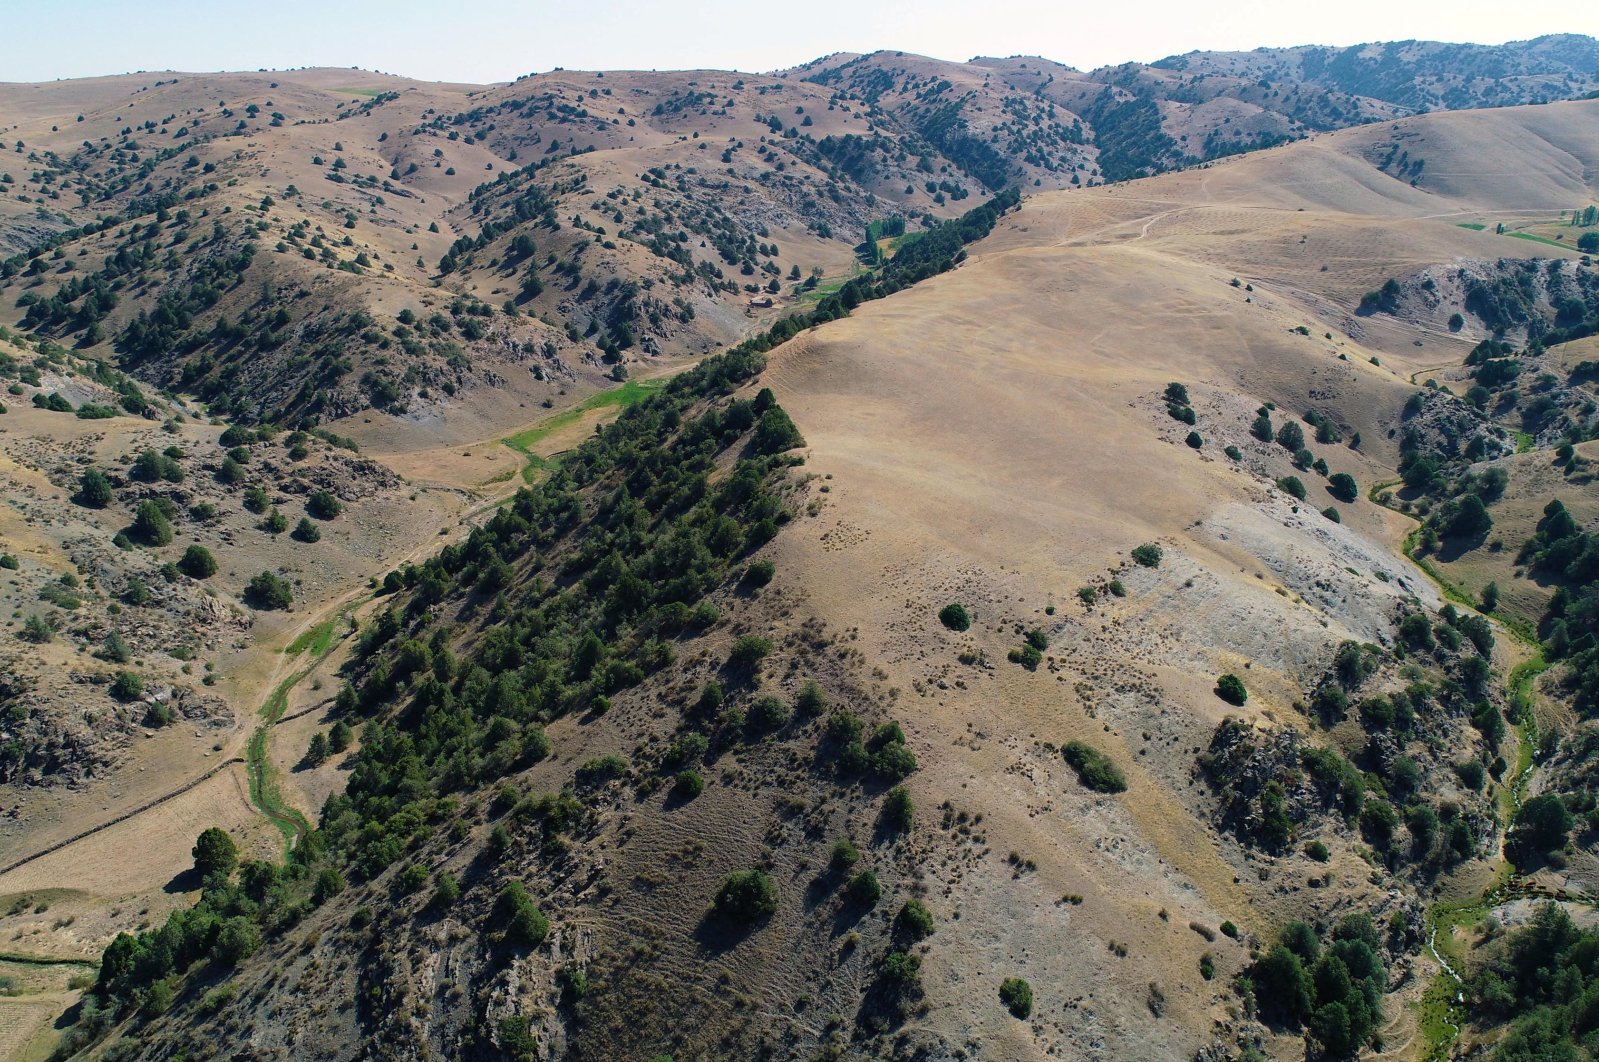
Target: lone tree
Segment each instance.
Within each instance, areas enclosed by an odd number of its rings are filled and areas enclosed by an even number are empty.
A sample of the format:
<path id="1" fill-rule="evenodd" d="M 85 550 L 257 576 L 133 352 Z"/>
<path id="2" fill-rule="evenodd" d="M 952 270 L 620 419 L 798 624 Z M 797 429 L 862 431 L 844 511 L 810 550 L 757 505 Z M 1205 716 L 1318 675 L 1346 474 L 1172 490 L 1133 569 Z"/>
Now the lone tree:
<path id="1" fill-rule="evenodd" d="M 1132 559 L 1141 566 L 1152 568 L 1158 568 L 1163 558 L 1163 551 L 1157 544 L 1149 543 L 1134 548 L 1131 552 Z"/>
<path id="2" fill-rule="evenodd" d="M 135 537 L 150 546 L 164 546 L 172 541 L 173 534 L 171 525 L 161 507 L 155 500 L 145 500 L 138 505 L 132 527 Z"/>
<path id="3" fill-rule="evenodd" d="M 967 609 L 961 603 L 952 603 L 943 607 L 939 613 L 939 619 L 945 627 L 958 632 L 963 632 L 969 629 L 971 625 L 971 620 Z"/>
<path id="4" fill-rule="evenodd" d="M 215 574 L 218 569 L 217 562 L 208 549 L 198 544 L 191 544 L 186 550 L 178 564 L 179 569 L 185 574 L 196 579 L 205 579 Z"/>
<path id="5" fill-rule="evenodd" d="M 112 500 L 112 489 L 109 480 L 104 473 L 97 469 L 90 468 L 83 473 L 80 480 L 80 488 L 77 498 L 80 504 L 90 508 L 102 509 Z"/>
<path id="6" fill-rule="evenodd" d="M 1011 977 L 1003 980 L 999 989 L 1000 999 L 1015 1018 L 1024 1019 L 1031 1015 L 1033 1004 L 1033 994 L 1030 984 L 1024 979 Z"/>
<path id="7" fill-rule="evenodd" d="M 259 610 L 287 609 L 292 602 L 292 588 L 287 581 L 268 571 L 263 571 L 251 579 L 246 588 L 245 595 L 247 603 Z"/>
<path id="8" fill-rule="evenodd" d="M 228 876 L 238 864 L 238 849 L 231 837 L 220 828 L 210 827 L 200 834 L 192 850 L 195 871 L 203 879 Z"/>
<path id="9" fill-rule="evenodd" d="M 332 520 L 342 513 L 342 505 L 334 495 L 326 491 L 319 490 L 310 494 L 307 500 L 306 509 L 309 514 L 319 520 Z"/>
<path id="10" fill-rule="evenodd" d="M 1218 697 L 1236 706 L 1242 706 L 1247 700 L 1248 695 L 1245 686 L 1237 676 L 1227 672 L 1219 677 L 1214 691 Z"/>
<path id="11" fill-rule="evenodd" d="M 1358 486 L 1355 480 L 1347 473 L 1340 472 L 1332 475 L 1329 480 L 1328 490 L 1335 498 L 1346 503 L 1354 503 L 1358 497 Z"/>
<path id="12" fill-rule="evenodd" d="M 712 905 L 713 914 L 741 924 L 747 925 L 774 913 L 777 908 L 776 890 L 769 876 L 758 869 L 735 871 L 727 877 L 718 891 Z"/>

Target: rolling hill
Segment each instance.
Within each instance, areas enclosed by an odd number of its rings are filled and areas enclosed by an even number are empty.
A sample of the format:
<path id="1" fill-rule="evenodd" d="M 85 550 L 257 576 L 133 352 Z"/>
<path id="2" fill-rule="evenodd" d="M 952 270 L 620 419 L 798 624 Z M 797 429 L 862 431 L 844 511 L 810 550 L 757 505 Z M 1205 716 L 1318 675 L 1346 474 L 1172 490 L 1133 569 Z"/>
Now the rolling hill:
<path id="1" fill-rule="evenodd" d="M 95 197 L 157 158 L 114 198 L 129 215 L 17 266 L 7 294 L 38 294 L 6 319 L 43 332 L 6 342 L 19 407 L 0 417 L 0 472 L 63 505 L 74 457 L 132 453 L 161 421 L 52 412 L 46 395 L 75 386 L 69 406 L 116 400 L 82 381 L 100 355 L 147 383 L 192 467 L 226 456 L 221 419 L 305 421 L 301 459 L 269 430 L 242 445 L 285 500 L 358 460 L 378 467 L 314 559 L 272 553 L 302 587 L 293 613 L 257 619 L 221 668 L 235 723 L 222 749 L 169 733 L 110 773 L 121 789 L 52 794 L 54 811 L 10 834 L 28 854 L 0 871 L 1 928 L 31 953 L 104 961 L 60 1043 L 128 1057 L 841 1058 L 1245 1058 L 1492 1050 L 1517 1012 L 1449 1001 L 1495 962 L 1541 896 L 1580 910 L 1599 879 L 1584 845 L 1527 859 L 1521 810 L 1549 794 L 1584 816 L 1581 575 L 1518 550 L 1557 496 L 1590 534 L 1599 288 L 1573 212 L 1599 199 L 1599 100 L 1411 115 L 1411 111 L 1590 90 L 1581 38 L 1493 52 L 1414 45 L 1187 57 L 1086 75 L 1034 61 L 839 55 L 778 75 L 554 73 L 490 88 L 426 86 L 336 71 L 83 85 L 60 114 L 21 88 L 4 104 L 42 127 L 78 110 L 108 127 L 130 109 L 190 120 L 197 164 L 112 146 L 26 186 Z M 104 538 L 137 501 L 128 482 L 105 517 L 40 507 L 9 590 L 19 621 L 75 537 Z M 1111 134 L 1125 120 L 1179 143 L 1243 106 L 1270 150 L 1185 152 Z M 180 531 L 255 562 L 261 534 L 208 479 L 221 524 L 178 518 Z M 94 322 L 35 309 L 73 275 L 102 278 L 115 302 Z M 89 670 L 100 627 L 66 621 L 55 667 Z M 236 753 L 182 794 L 127 780 L 140 763 L 171 779 Z M 239 851 L 187 849 L 202 822 L 234 833 Z M 105 791 L 124 816 L 74 840 Z M 1499 533 L 1455 531 L 1476 499 Z M 7 193 L 14 231 L 48 222 Z M 388 509 L 411 489 L 435 508 L 400 518 Z M 1476 607 L 1489 577 L 1505 584 L 1504 608 Z M 627 399 L 577 401 L 632 374 Z M 86 591 L 97 624 L 121 614 Z M 1555 617 L 1571 644 L 1538 644 Z"/>

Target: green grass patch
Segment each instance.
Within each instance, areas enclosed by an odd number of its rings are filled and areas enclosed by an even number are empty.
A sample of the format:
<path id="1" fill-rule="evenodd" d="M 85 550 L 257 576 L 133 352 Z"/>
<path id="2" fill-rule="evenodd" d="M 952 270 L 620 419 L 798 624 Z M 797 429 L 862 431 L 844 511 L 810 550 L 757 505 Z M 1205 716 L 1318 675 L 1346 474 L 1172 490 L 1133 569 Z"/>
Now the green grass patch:
<path id="1" fill-rule="evenodd" d="M 800 294 L 800 300 L 818 303 L 827 296 L 838 292 L 848 280 L 852 279 L 857 273 L 845 276 L 823 279 L 813 288 Z M 896 253 L 904 244 L 900 243 L 895 246 Z"/>
<path id="2" fill-rule="evenodd" d="M 586 414 L 596 410 L 611 407 L 625 408 L 639 402 L 665 385 L 665 377 L 647 380 L 629 380 L 617 387 L 594 394 L 577 405 L 552 415 L 539 423 L 501 440 L 503 444 L 522 455 L 526 461 L 522 473 L 524 480 L 531 482 L 537 472 L 553 467 L 551 460 L 531 452 L 533 448 L 554 432 L 575 423 Z"/>
<path id="3" fill-rule="evenodd" d="M 309 662 L 277 685 L 259 710 L 260 720 L 247 745 L 246 756 L 247 775 L 251 802 L 284 835 L 286 851 L 312 827 L 304 815 L 283 800 L 276 776 L 267 754 L 267 743 L 271 728 L 285 714 L 289 692 L 300 682 L 330 653 L 337 641 L 335 635 L 341 630 L 349 632 L 348 610 L 303 632 L 285 651 L 290 655 L 310 654 Z"/>
<path id="4" fill-rule="evenodd" d="M 381 90 L 371 89 L 345 88 L 341 88 L 333 90 L 336 94 L 358 96 L 374 99 L 381 95 Z"/>
<path id="5" fill-rule="evenodd" d="M 1486 227 L 1485 223 L 1468 222 L 1466 223 L 1457 223 L 1457 227 L 1477 231 L 1483 231 Z"/>
<path id="6" fill-rule="evenodd" d="M 1569 244 L 1529 233 L 1516 232 L 1504 234 L 1510 237 L 1544 244 L 1575 253 L 1575 247 Z"/>
<path id="7" fill-rule="evenodd" d="M 1534 436 L 1524 432 L 1515 432 L 1516 446 L 1516 451 L 1518 454 L 1531 452 L 1536 447 L 1536 441 Z"/>
<path id="8" fill-rule="evenodd" d="M 341 617 L 327 620 L 304 631 L 294 639 L 284 651 L 286 655 L 297 656 L 309 650 L 315 658 L 319 658 L 325 654 L 331 646 L 335 629 Z"/>

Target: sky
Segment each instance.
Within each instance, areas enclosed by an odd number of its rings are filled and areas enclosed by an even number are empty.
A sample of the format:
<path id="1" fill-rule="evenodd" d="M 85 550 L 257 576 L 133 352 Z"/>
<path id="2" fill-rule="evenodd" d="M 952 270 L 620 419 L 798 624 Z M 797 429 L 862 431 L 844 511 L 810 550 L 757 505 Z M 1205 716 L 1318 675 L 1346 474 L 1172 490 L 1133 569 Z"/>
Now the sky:
<path id="1" fill-rule="evenodd" d="M 1040 55 L 1084 69 L 1132 60 L 1145 62 L 1185 51 L 1410 39 L 1494 43 L 1565 31 L 1599 36 L 1599 4 L 1588 0 L 1338 0 L 1144 0 L 1138 3 L 1064 3 L 1059 0 L 813 0 L 801 4 L 737 0 L 523 0 L 386 0 L 277 0 L 249 5 L 185 0 L 0 0 L 0 81 L 40 81 L 126 72 L 285 69 L 307 66 L 353 66 L 426 80 L 487 83 L 562 66 L 569 69 L 730 69 L 753 73 L 792 66 L 832 52 L 894 49 L 961 61 L 976 56 Z"/>

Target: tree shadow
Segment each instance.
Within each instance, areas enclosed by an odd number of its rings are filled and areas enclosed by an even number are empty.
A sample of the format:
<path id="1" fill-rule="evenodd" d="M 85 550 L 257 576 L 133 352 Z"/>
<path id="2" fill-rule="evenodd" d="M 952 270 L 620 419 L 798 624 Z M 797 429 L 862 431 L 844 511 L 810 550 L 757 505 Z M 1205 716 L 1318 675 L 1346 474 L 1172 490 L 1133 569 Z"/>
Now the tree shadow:
<path id="1" fill-rule="evenodd" d="M 1460 558 L 1465 554 L 1480 547 L 1486 542 L 1487 532 L 1471 536 L 1445 536 L 1441 538 L 1439 546 L 1434 555 L 1437 559 L 1445 563 L 1450 563 Z"/>
<path id="2" fill-rule="evenodd" d="M 764 916 L 748 924 L 743 924 L 719 915 L 712 911 L 707 911 L 700 920 L 694 932 L 694 938 L 702 950 L 712 955 L 722 955 L 734 949 L 767 923 L 771 916 Z"/>
<path id="3" fill-rule="evenodd" d="M 195 868 L 191 866 L 181 871 L 168 881 L 162 888 L 164 893 L 171 895 L 183 894 L 197 891 L 203 886 L 202 878 Z"/>

